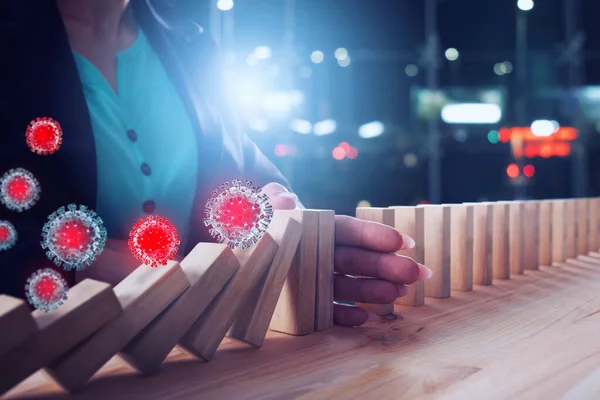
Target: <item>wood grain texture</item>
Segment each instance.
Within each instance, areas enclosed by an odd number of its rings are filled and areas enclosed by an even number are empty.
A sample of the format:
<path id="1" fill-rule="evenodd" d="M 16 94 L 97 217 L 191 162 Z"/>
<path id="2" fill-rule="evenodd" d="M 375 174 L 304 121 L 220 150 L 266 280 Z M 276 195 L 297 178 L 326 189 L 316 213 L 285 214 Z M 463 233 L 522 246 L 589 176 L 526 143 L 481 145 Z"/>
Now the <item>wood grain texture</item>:
<path id="1" fill-rule="evenodd" d="M 588 237 L 589 241 L 588 245 L 589 249 L 589 252 L 597 252 L 600 248 L 600 238 L 599 234 L 600 222 L 600 199 L 596 198 L 589 199 L 589 216 L 588 221 L 589 225 L 588 230 L 589 233 Z"/>
<path id="2" fill-rule="evenodd" d="M 365 207 L 358 207 L 356 210 L 356 217 L 359 219 L 376 222 L 392 227 L 394 227 L 394 213 L 393 209 L 389 208 Z M 394 312 L 394 303 L 384 304 L 371 304 L 356 302 L 355 305 L 377 315 L 383 316 L 393 314 Z"/>
<path id="3" fill-rule="evenodd" d="M 522 274 L 524 270 L 524 261 L 523 257 L 524 251 L 523 240 L 523 215 L 524 203 L 520 201 L 514 201 L 509 203 L 508 217 L 509 229 L 509 235 L 508 239 L 509 243 L 509 264 L 510 274 Z"/>
<path id="4" fill-rule="evenodd" d="M 451 256 L 450 260 L 451 270 L 451 289 L 461 291 L 469 291 L 473 289 L 473 206 L 458 204 L 456 205 L 450 205 L 451 220 L 450 251 Z"/>
<path id="5" fill-rule="evenodd" d="M 423 207 L 424 217 L 424 246 L 425 252 L 424 257 L 425 265 L 433 271 L 433 276 L 425 282 L 425 297 L 446 298 L 450 296 L 451 278 L 450 253 L 450 207 L 445 205 L 424 205 L 419 207 Z"/>
<path id="6" fill-rule="evenodd" d="M 19 345 L 0 357 L 0 394 L 5 392 L 41 368 L 47 366 L 74 348 L 108 323 L 121 315 L 121 307 L 110 285 L 90 279 L 86 279 L 70 289 L 68 293 L 68 298 L 60 308 L 47 312 L 36 310 L 32 313 L 37 329 L 36 334 L 28 338 Z"/>
<path id="7" fill-rule="evenodd" d="M 204 312 L 198 320 L 197 319 L 180 341 L 179 344 L 189 352 L 206 360 L 212 360 L 220 344 L 245 304 L 249 301 L 253 292 L 266 272 L 277 252 L 278 245 L 267 231 L 256 244 L 248 249 L 235 249 L 234 251 L 241 267 L 235 275 Z"/>
<path id="8" fill-rule="evenodd" d="M 576 211 L 577 215 L 576 217 L 577 229 L 576 237 L 577 245 L 577 255 L 583 255 L 587 254 L 591 250 L 588 248 L 589 244 L 589 239 L 588 232 L 589 227 L 588 218 L 590 217 L 589 212 L 589 199 L 585 198 L 576 200 Z"/>
<path id="9" fill-rule="evenodd" d="M 0 355 L 5 353 L 33 335 L 37 332 L 37 327 L 34 320 L 31 315 L 28 305 L 23 300 L 4 295 L 0 295 Z"/>
<path id="10" fill-rule="evenodd" d="M 552 263 L 552 201 L 545 200 L 539 202 L 539 215 L 538 246 L 538 261 L 540 266 L 550 266 Z"/>
<path id="11" fill-rule="evenodd" d="M 475 285 L 491 285 L 493 281 L 493 273 L 491 257 L 492 245 L 493 207 L 492 203 L 465 203 L 469 205 L 473 204 L 474 212 L 473 219 L 474 223 L 473 232 L 473 280 Z"/>
<path id="12" fill-rule="evenodd" d="M 143 264 L 135 270 L 114 288 L 114 292 L 121 306 L 123 311 L 119 316 L 108 323 L 86 340 L 51 364 L 48 369 L 54 378 L 66 389 L 70 391 L 77 391 L 83 388 L 89 379 L 112 357 L 121 350 L 146 326 L 189 286 L 189 282 L 177 262 L 170 261 L 167 265 L 155 268 Z"/>
<path id="13" fill-rule="evenodd" d="M 243 345 L 228 339 L 220 346 L 218 363 L 200 363 L 177 351 L 172 352 L 163 372 L 140 380 L 121 359 L 114 358 L 90 383 L 81 397 L 92 400 L 118 399 L 128 395 L 146 399 L 197 399 L 199 395 L 206 399 L 304 398 L 309 399 L 476 399 L 483 398 L 493 400 L 565 399 L 572 400 L 597 399 L 599 392 L 600 339 L 592 333 L 600 330 L 600 260 L 595 263 L 564 264 L 559 267 L 545 267 L 495 282 L 493 286 L 480 286 L 470 292 L 454 292 L 450 299 L 427 299 L 427 305 L 420 307 L 395 307 L 402 318 L 371 323 L 361 328 L 337 327 L 297 339 L 271 331 L 261 351 L 245 351 Z M 52 396 L 56 399 L 68 397 L 43 374 L 39 373 L 12 391 L 11 396 Z"/>
<path id="14" fill-rule="evenodd" d="M 394 226 L 396 230 L 411 237 L 415 240 L 415 247 L 412 249 L 398 251 L 397 254 L 403 255 L 411 258 L 420 264 L 424 263 L 424 208 L 405 206 L 395 206 L 391 207 L 394 211 Z M 394 304 L 409 306 L 422 306 L 425 302 L 424 285 L 424 281 L 418 281 L 409 286 L 409 291 L 406 296 L 397 299 Z"/>
<path id="15" fill-rule="evenodd" d="M 142 373 L 147 374 L 155 373 L 160 369 L 162 362 L 177 343 L 217 296 L 240 268 L 239 262 L 231 249 L 226 244 L 206 243 L 200 243 L 181 261 L 180 266 L 189 282 L 189 287 L 157 317 L 145 328 L 122 350 L 121 354 L 130 363 Z"/>
<path id="16" fill-rule="evenodd" d="M 316 210 L 290 210 L 289 215 L 302 225 L 302 235 L 295 255 L 270 324 L 270 329 L 296 336 L 306 335 L 314 332 L 315 305 L 316 293 L 317 255 L 318 244 L 319 214 Z"/>
<path id="17" fill-rule="evenodd" d="M 577 254 L 577 200 L 573 199 L 569 199 L 565 201 L 565 255 L 567 259 L 571 258 L 575 258 Z"/>
<path id="18" fill-rule="evenodd" d="M 552 202 L 552 262 L 563 262 L 566 258 L 565 233 L 566 204 L 566 200 L 556 200 Z"/>
<path id="19" fill-rule="evenodd" d="M 509 214 L 508 210 L 509 204 L 506 202 L 499 202 L 492 205 L 493 213 L 491 231 L 492 229 L 492 237 L 491 258 L 493 274 L 493 279 L 510 279 L 509 251 L 509 225 L 508 220 Z"/>
<path id="20" fill-rule="evenodd" d="M 319 210 L 319 231 L 317 255 L 317 277 L 316 288 L 315 311 L 315 331 L 321 331 L 333 327 L 333 322 L 334 280 L 335 237 L 335 228 L 336 224 L 335 213 L 333 210 Z"/>
<path id="21" fill-rule="evenodd" d="M 539 202 L 535 201 L 528 201 L 524 203 L 523 216 L 523 262 L 524 269 L 537 269 L 539 266 L 538 258 L 539 252 Z"/>
<path id="22" fill-rule="evenodd" d="M 265 338 L 280 295 L 299 244 L 302 233 L 302 226 L 285 211 L 276 210 L 268 231 L 271 236 L 278 246 L 275 256 L 265 275 L 243 305 L 229 332 L 229 336 L 257 347 L 261 347 Z"/>

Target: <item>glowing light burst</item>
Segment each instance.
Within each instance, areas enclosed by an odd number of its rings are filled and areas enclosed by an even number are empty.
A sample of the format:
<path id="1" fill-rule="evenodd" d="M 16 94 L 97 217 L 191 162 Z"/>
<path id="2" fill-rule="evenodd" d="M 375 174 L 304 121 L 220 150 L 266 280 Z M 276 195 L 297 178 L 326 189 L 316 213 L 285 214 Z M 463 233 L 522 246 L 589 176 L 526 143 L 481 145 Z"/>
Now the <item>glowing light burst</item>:
<path id="1" fill-rule="evenodd" d="M 55 310 L 62 305 L 64 300 L 67 300 L 67 296 L 68 288 L 67 283 L 59 273 L 51 269 L 48 268 L 39 270 L 29 277 L 25 286 L 25 292 L 27 300 L 31 304 L 37 309 L 45 311 Z"/>
<path id="2" fill-rule="evenodd" d="M 11 169 L 0 178 L 0 202 L 4 204 L 8 209 L 19 212 L 29 209 L 35 205 L 39 199 L 41 190 L 39 183 L 32 173 L 22 168 Z"/>
<path id="3" fill-rule="evenodd" d="M 91 265 L 102 252 L 106 243 L 107 233 L 102 220 L 95 212 L 82 205 L 78 207 L 74 204 L 69 204 L 66 209 L 62 207 L 48 216 L 48 222 L 43 226 L 41 247 L 47 250 L 46 254 L 57 266 L 61 266 L 67 271 L 73 269 L 81 270 Z"/>
<path id="4" fill-rule="evenodd" d="M 17 232 L 14 226 L 8 221 L 0 220 L 0 251 L 7 250 L 11 248 L 16 244 L 18 237 Z"/>
<path id="5" fill-rule="evenodd" d="M 208 233 L 220 243 L 225 243 L 232 249 L 239 246 L 243 249 L 248 248 L 257 242 L 267 230 L 273 215 L 273 209 L 266 194 L 260 194 L 260 188 L 247 181 L 243 184 L 238 180 L 233 180 L 230 185 L 228 181 L 212 192 L 212 196 L 206 204 L 204 222 L 205 226 L 211 226 Z"/>
<path id="6" fill-rule="evenodd" d="M 59 123 L 51 118 L 43 117 L 30 122 L 25 135 L 27 144 L 32 152 L 42 155 L 52 154 L 58 150 L 62 143 L 62 129 Z"/>
<path id="7" fill-rule="evenodd" d="M 169 220 L 159 216 L 149 216 L 144 219 L 140 219 L 134 226 L 130 232 L 129 247 L 134 256 L 139 259 L 145 264 L 154 267 L 161 265 L 166 265 L 177 253 L 180 240 L 176 229 Z"/>

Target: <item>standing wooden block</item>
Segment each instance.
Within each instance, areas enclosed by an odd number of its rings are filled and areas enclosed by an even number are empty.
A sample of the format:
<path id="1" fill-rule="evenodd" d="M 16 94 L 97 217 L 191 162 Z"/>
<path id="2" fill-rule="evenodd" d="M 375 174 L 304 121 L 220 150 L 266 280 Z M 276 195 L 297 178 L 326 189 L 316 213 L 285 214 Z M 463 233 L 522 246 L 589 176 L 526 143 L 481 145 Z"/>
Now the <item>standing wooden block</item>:
<path id="1" fill-rule="evenodd" d="M 288 215 L 302 225 L 302 235 L 296 252 L 270 324 L 270 329 L 276 331 L 293 335 L 306 335 L 314 332 L 315 305 L 316 293 L 317 254 L 319 223 L 319 212 L 314 210 L 291 210 Z"/>
<path id="2" fill-rule="evenodd" d="M 246 303 L 242 307 L 237 318 L 229 331 L 229 336 L 257 347 L 261 347 L 266 335 L 276 306 L 302 235 L 302 226 L 289 215 L 290 211 L 284 210 L 276 210 L 268 231 L 271 236 L 278 245 L 278 249 L 272 262 L 265 276 L 256 287 Z"/>
<path id="3" fill-rule="evenodd" d="M 5 353 L 25 340 L 32 336 L 38 331 L 34 320 L 31 315 L 28 305 L 22 300 L 5 295 L 0 295 L 0 355 Z"/>
<path id="4" fill-rule="evenodd" d="M 451 270 L 451 289 L 459 291 L 471 291 L 473 287 L 473 209 L 472 205 L 455 204 L 457 205 L 450 205 L 451 220 L 450 251 L 451 256 L 450 260 Z"/>
<path id="5" fill-rule="evenodd" d="M 393 209 L 387 208 L 363 207 L 358 207 L 356 210 L 356 218 L 364 220 L 378 222 L 393 227 L 394 225 L 394 213 Z M 370 304 L 357 302 L 356 306 L 360 307 L 377 315 L 388 315 L 394 313 L 394 303 L 386 304 Z"/>
<path id="6" fill-rule="evenodd" d="M 244 305 L 248 303 L 251 296 L 273 260 L 278 249 L 278 245 L 267 231 L 256 244 L 248 249 L 236 249 L 234 252 L 239 261 L 241 267 L 227 285 L 211 303 L 199 319 L 195 321 L 179 343 L 187 351 L 206 360 L 211 360 L 216 352 L 218 347 L 242 309 Z"/>
<path id="7" fill-rule="evenodd" d="M 552 262 L 557 263 L 564 262 L 566 258 L 565 234 L 566 200 L 554 200 L 552 203 Z"/>
<path id="8" fill-rule="evenodd" d="M 424 255 L 425 263 L 434 273 L 432 277 L 425 282 L 425 297 L 444 298 L 450 297 L 451 278 L 450 257 L 450 210 L 449 206 L 443 205 L 420 205 L 424 211 L 424 245 L 425 253 Z"/>
<path id="9" fill-rule="evenodd" d="M 399 206 L 390 208 L 394 210 L 394 226 L 396 230 L 413 238 L 416 243 L 414 248 L 412 249 L 398 251 L 397 254 L 403 255 L 411 258 L 420 264 L 424 264 L 424 257 L 424 209 L 421 207 Z M 424 281 L 420 280 L 409 286 L 409 291 L 407 295 L 396 300 L 394 304 L 410 306 L 422 306 L 425 302 L 425 290 Z"/>
<path id="10" fill-rule="evenodd" d="M 524 234 L 523 241 L 523 259 L 525 269 L 539 269 L 539 264 L 538 260 L 539 250 L 538 246 L 539 240 L 539 202 L 535 201 L 528 201 L 524 203 L 523 216 L 523 230 Z"/>
<path id="11" fill-rule="evenodd" d="M 508 222 L 509 212 L 509 204 L 505 202 L 492 203 L 493 212 L 492 221 L 492 246 L 491 259 L 494 279 L 510 279 L 509 251 L 509 226 Z"/>
<path id="12" fill-rule="evenodd" d="M 588 244 L 589 238 L 589 225 L 588 221 L 589 215 L 589 199 L 584 198 L 576 200 L 577 224 L 577 255 L 587 255 L 589 252 Z"/>
<path id="13" fill-rule="evenodd" d="M 539 222 L 538 239 L 539 237 L 538 245 L 539 249 L 538 258 L 538 262 L 540 266 L 550 266 L 552 263 L 551 239 L 552 227 L 552 201 L 541 201 L 539 204 Z"/>
<path id="14" fill-rule="evenodd" d="M 315 317 L 315 331 L 322 331 L 333 327 L 334 278 L 335 234 L 335 212 L 332 210 L 319 210 L 319 230 L 317 260 L 317 277 L 316 294 Z"/>
<path id="15" fill-rule="evenodd" d="M 577 205 L 576 200 L 570 199 L 565 201 L 565 238 L 564 236 L 565 244 L 565 253 L 566 258 L 575 258 L 577 255 Z"/>
<path id="16" fill-rule="evenodd" d="M 226 244 L 206 243 L 199 243 L 185 258 L 180 264 L 181 268 L 190 283 L 190 287 L 133 339 L 122 352 L 125 359 L 142 373 L 147 374 L 154 373 L 159 370 L 163 361 L 172 349 L 230 280 L 239 269 L 239 262 L 231 249 Z"/>
<path id="17" fill-rule="evenodd" d="M 473 280 L 475 285 L 492 285 L 493 279 L 493 273 L 491 257 L 492 249 L 493 203 L 483 202 L 485 203 L 465 203 L 473 206 Z"/>
<path id="18" fill-rule="evenodd" d="M 50 365 L 49 372 L 64 388 L 70 391 L 81 389 L 86 383 L 109 359 L 120 351 L 145 327 L 188 287 L 189 282 L 178 263 L 171 261 L 167 265 L 154 268 L 147 265 L 140 266 L 114 288 L 114 292 L 123 310 L 122 314 L 104 326 L 92 336 L 57 361 Z M 92 314 L 97 317 L 98 311 L 94 310 Z"/>
<path id="19" fill-rule="evenodd" d="M 32 313 L 33 318 L 37 326 L 37 333 L 0 357 L 0 394 L 16 385 L 41 368 L 50 364 L 61 357 L 102 327 L 119 316 L 122 312 L 121 307 L 110 285 L 90 279 L 86 279 L 70 289 L 68 293 L 68 298 L 60 308 L 47 312 L 37 310 Z"/>
<path id="20" fill-rule="evenodd" d="M 589 239 L 588 248 L 590 252 L 595 252 L 599 251 L 600 247 L 599 227 L 600 221 L 600 199 L 596 198 L 589 199 L 589 216 L 588 223 Z"/>
<path id="21" fill-rule="evenodd" d="M 509 244 L 509 266 L 511 274 L 522 274 L 524 270 L 523 259 L 523 215 L 524 203 L 519 201 L 514 201 L 509 203 L 509 238 L 508 236 Z"/>

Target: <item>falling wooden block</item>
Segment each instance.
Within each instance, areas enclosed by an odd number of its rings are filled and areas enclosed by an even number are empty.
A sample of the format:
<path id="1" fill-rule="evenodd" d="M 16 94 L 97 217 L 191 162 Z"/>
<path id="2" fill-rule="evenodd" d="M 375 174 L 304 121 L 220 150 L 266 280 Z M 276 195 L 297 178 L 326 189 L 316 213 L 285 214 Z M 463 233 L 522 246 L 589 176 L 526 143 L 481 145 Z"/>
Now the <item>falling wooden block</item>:
<path id="1" fill-rule="evenodd" d="M 589 234 L 588 248 L 588 252 L 597 252 L 600 248 L 599 234 L 600 212 L 600 199 L 596 198 L 589 199 L 589 207 L 588 230 Z"/>
<path id="2" fill-rule="evenodd" d="M 32 313 L 36 326 L 37 333 L 0 357 L 0 393 L 3 393 L 19 383 L 38 370 L 58 359 L 121 314 L 121 307 L 110 285 L 90 279 L 86 279 L 70 289 L 68 293 L 68 299 L 58 309 L 47 312 L 37 310 Z"/>
<path id="3" fill-rule="evenodd" d="M 539 260 L 538 262 L 539 249 L 538 245 L 539 241 L 539 202 L 535 201 L 527 201 L 524 203 L 523 214 L 523 263 L 524 269 L 531 269 L 535 270 L 539 269 Z"/>
<path id="4" fill-rule="evenodd" d="M 551 247 L 552 251 L 552 263 L 560 263 L 566 260 L 565 230 L 566 206 L 566 200 L 554 200 L 552 203 L 552 243 Z"/>
<path id="5" fill-rule="evenodd" d="M 538 262 L 540 266 L 550 266 L 552 262 L 551 240 L 552 226 L 552 201 L 541 201 L 539 204 L 539 214 L 538 245 L 539 249 L 538 256 Z"/>
<path id="6" fill-rule="evenodd" d="M 51 364 L 48 372 L 67 390 L 72 391 L 81 389 L 86 383 L 109 359 L 120 351 L 145 327 L 188 287 L 189 282 L 178 263 L 171 261 L 166 265 L 154 268 L 144 264 L 135 270 L 113 289 L 123 310 L 122 314 L 104 326 L 92 336 L 55 362 Z"/>
<path id="7" fill-rule="evenodd" d="M 509 247 L 509 264 L 510 274 L 522 274 L 524 270 L 523 249 L 523 215 L 524 203 L 519 201 L 514 201 L 509 203 L 508 217 L 509 225 L 509 233 L 508 237 Z"/>
<path id="8" fill-rule="evenodd" d="M 314 332 L 317 262 L 317 254 L 319 223 L 319 212 L 314 210 L 292 210 L 289 215 L 302 225 L 302 235 L 295 255 L 270 324 L 270 329 L 276 331 L 293 335 L 306 335 Z"/>
<path id="9" fill-rule="evenodd" d="M 278 249 L 277 243 L 267 231 L 256 244 L 248 249 L 239 249 L 233 250 L 241 267 L 227 285 L 211 303 L 198 320 L 196 320 L 180 341 L 179 344 L 187 351 L 206 360 L 211 360 L 220 344 L 245 305 L 249 302 L 252 294 L 272 262 Z"/>
<path id="10" fill-rule="evenodd" d="M 492 204 L 493 213 L 492 218 L 492 239 L 491 258 L 493 274 L 493 279 L 510 279 L 509 251 L 509 226 L 508 222 L 509 212 L 509 202 L 498 202 Z"/>
<path id="11" fill-rule="evenodd" d="M 240 265 L 233 251 L 226 244 L 206 243 L 200 243 L 181 261 L 180 266 L 190 283 L 189 288 L 132 340 L 122 352 L 125 359 L 140 371 L 146 374 L 154 373 L 159 370 L 162 362 L 179 341 L 214 299 L 218 295 L 239 269 Z"/>
<path id="12" fill-rule="evenodd" d="M 577 229 L 576 237 L 577 239 L 577 255 L 586 255 L 589 253 L 588 242 L 588 238 L 589 230 L 588 232 L 589 204 L 589 199 L 584 198 L 575 200 L 577 217 L 576 219 Z"/>
<path id="13" fill-rule="evenodd" d="M 435 298 L 445 298 L 450 297 L 451 278 L 450 257 L 450 210 L 449 206 L 443 205 L 420 205 L 417 207 L 422 207 L 424 214 L 424 264 L 433 271 L 433 276 L 425 282 L 425 296 Z"/>
<path id="14" fill-rule="evenodd" d="M 272 317 L 291 265 L 299 244 L 302 233 L 302 226 L 289 215 L 290 211 L 284 210 L 276 210 L 268 231 L 279 247 L 267 272 L 250 296 L 241 309 L 229 332 L 230 337 L 258 347 L 262 347 Z"/>
<path id="15" fill-rule="evenodd" d="M 335 230 L 335 212 L 332 210 L 319 210 L 319 226 L 317 260 L 317 274 L 316 293 L 315 316 L 315 331 L 322 331 L 333 327 L 333 322 L 334 280 Z"/>
<path id="16" fill-rule="evenodd" d="M 394 226 L 396 230 L 413 238 L 416 243 L 414 249 L 401 250 L 396 253 L 402 255 L 412 258 L 418 263 L 424 264 L 424 209 L 419 207 L 401 206 L 390 207 L 394 210 Z M 425 300 L 425 290 L 424 281 L 420 280 L 409 286 L 409 291 L 407 295 L 396 300 L 394 304 L 410 306 L 420 306 L 424 304 Z"/>
<path id="17" fill-rule="evenodd" d="M 577 255 L 577 205 L 576 200 L 570 199 L 565 201 L 565 238 L 564 236 L 565 244 L 565 254 L 566 258 L 575 258 Z"/>
<path id="18" fill-rule="evenodd" d="M 491 257 L 492 249 L 493 204 L 488 202 L 483 203 L 465 203 L 473 206 L 473 282 L 477 285 L 491 285 L 493 281 L 493 273 Z"/>
<path id="19" fill-rule="evenodd" d="M 473 206 L 464 204 L 450 205 L 451 235 L 450 241 L 451 287 L 452 290 L 463 291 L 471 291 L 473 288 Z"/>
<path id="20" fill-rule="evenodd" d="M 360 207 L 356 208 L 356 216 L 358 219 L 382 223 L 387 226 L 394 227 L 394 210 L 390 208 Z M 374 314 L 383 316 L 393 314 L 394 312 L 394 303 L 384 304 L 372 304 L 356 302 L 356 306 L 360 307 Z"/>
<path id="21" fill-rule="evenodd" d="M 5 353 L 25 340 L 32 336 L 37 332 L 37 328 L 28 306 L 23 300 L 18 299 L 5 295 L 0 295 L 0 355 Z"/>

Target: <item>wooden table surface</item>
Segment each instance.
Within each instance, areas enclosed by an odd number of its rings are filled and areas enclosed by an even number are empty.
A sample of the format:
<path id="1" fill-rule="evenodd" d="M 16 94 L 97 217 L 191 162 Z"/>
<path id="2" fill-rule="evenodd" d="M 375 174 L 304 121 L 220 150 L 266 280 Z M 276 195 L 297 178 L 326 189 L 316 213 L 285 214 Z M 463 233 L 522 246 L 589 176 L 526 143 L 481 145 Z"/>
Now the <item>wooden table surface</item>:
<path id="1" fill-rule="evenodd" d="M 505 281 L 495 281 L 493 286 L 477 286 L 473 292 L 453 293 L 449 300 L 428 299 L 426 305 L 418 308 L 397 307 L 398 319 L 375 322 L 360 328 L 337 328 L 304 337 L 292 337 L 271 332 L 262 349 L 257 350 L 226 340 L 211 363 L 200 362 L 174 349 L 161 373 L 151 377 L 141 377 L 116 356 L 95 376 L 84 391 L 71 397 L 86 399 L 330 399 L 548 399 L 600 399 L 600 254 L 594 254 L 598 259 L 574 260 L 556 267 L 543 267 Z M 68 397 L 40 371 L 10 392 L 7 397 L 59 398 Z"/>

